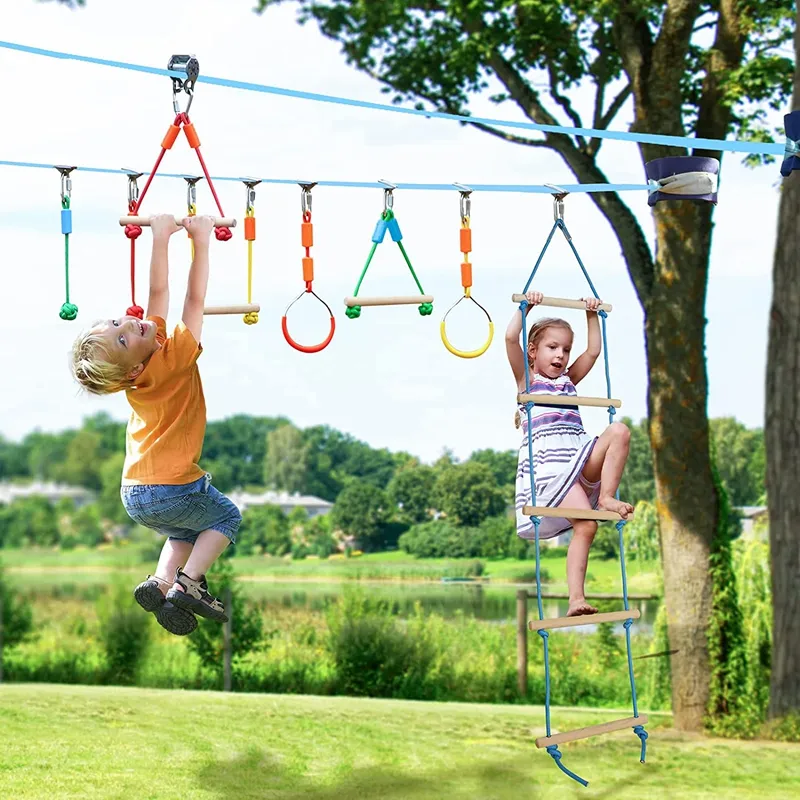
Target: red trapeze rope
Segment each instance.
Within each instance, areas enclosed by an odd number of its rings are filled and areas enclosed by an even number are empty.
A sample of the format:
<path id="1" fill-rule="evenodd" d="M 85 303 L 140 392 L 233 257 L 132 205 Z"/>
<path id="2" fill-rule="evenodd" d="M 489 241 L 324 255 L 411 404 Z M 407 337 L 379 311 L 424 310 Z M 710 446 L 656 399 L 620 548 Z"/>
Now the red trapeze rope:
<path id="1" fill-rule="evenodd" d="M 191 148 L 195 150 L 202 169 L 216 203 L 220 216 L 224 218 L 224 213 L 220 202 L 200 149 L 200 142 L 187 113 L 181 112 L 176 115 L 175 119 L 162 142 L 162 149 L 146 182 L 138 202 L 129 202 L 129 212 L 133 217 L 138 215 L 146 194 L 158 170 L 167 150 L 171 149 L 180 131 L 183 130 Z M 131 241 L 131 287 L 132 305 L 127 309 L 127 314 L 142 319 L 145 311 L 135 303 L 135 241 L 143 231 L 139 225 L 126 225 L 125 234 Z M 218 241 L 228 241 L 233 237 L 230 229 L 226 227 L 215 228 L 215 235 Z"/>

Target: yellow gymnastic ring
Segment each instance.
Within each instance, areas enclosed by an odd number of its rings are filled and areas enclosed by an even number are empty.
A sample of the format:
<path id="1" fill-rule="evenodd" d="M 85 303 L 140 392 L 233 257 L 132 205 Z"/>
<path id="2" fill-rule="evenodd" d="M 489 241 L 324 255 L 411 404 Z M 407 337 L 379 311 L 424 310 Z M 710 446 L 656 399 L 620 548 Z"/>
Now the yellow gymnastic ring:
<path id="1" fill-rule="evenodd" d="M 440 324 L 440 332 L 442 341 L 448 351 L 457 356 L 463 358 L 475 358 L 480 356 L 487 351 L 492 342 L 494 333 L 494 326 L 490 316 L 486 310 L 470 296 L 465 295 L 448 310 Z M 464 299 L 468 297 L 486 314 L 489 321 L 489 334 L 487 340 L 480 348 L 470 351 L 463 351 L 456 348 L 449 341 L 446 334 L 446 318 L 450 311 Z"/>

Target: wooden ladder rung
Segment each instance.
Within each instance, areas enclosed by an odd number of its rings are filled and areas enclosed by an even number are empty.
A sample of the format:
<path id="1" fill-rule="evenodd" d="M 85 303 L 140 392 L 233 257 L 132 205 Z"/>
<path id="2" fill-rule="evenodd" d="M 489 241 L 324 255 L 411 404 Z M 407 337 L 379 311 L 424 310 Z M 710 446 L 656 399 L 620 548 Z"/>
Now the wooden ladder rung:
<path id="1" fill-rule="evenodd" d="M 522 512 L 524 516 L 534 516 L 605 521 L 618 521 L 622 519 L 621 515 L 615 512 L 601 510 L 558 507 L 544 507 L 524 506 Z M 627 520 L 631 520 L 632 514 L 629 514 Z"/>
<path id="2" fill-rule="evenodd" d="M 639 609 L 631 609 L 627 611 L 619 611 L 567 617 L 562 617 L 539 620 L 530 620 L 528 624 L 529 629 L 533 631 L 562 628 L 621 621 L 629 619 L 637 619 L 641 616 Z"/>
<path id="3" fill-rule="evenodd" d="M 605 408 L 611 406 L 619 409 L 623 403 L 619 399 L 596 397 L 556 395 L 552 395 L 544 393 L 536 393 L 526 394 L 517 394 L 517 403 L 523 403 L 532 402 L 537 405 L 544 406 L 576 406 L 599 407 Z"/>
<path id="4" fill-rule="evenodd" d="M 582 739 L 601 734 L 647 724 L 648 720 L 647 715 L 641 713 L 639 716 L 622 719 L 552 735 L 548 737 L 540 737 L 535 740 L 536 748 L 545 748 L 551 745 L 555 745 Z"/>
<path id="5" fill-rule="evenodd" d="M 586 310 L 585 302 L 577 300 L 544 296 L 542 302 L 538 305 L 571 309 L 582 310 Z M 520 303 L 526 299 L 524 294 L 512 294 L 512 302 Z M 602 303 L 597 309 L 610 312 L 613 307 L 611 303 Z"/>

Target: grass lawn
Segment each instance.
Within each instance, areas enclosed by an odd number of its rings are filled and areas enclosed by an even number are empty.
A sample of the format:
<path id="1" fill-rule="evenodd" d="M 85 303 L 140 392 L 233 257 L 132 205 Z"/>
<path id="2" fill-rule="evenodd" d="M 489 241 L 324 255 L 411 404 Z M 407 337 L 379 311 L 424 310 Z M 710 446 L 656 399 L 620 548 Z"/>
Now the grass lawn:
<path id="1" fill-rule="evenodd" d="M 731 741 L 682 736 L 671 730 L 668 715 L 650 716 L 647 764 L 639 763 L 639 739 L 628 730 L 560 746 L 565 764 L 590 782 L 585 789 L 562 774 L 545 752 L 535 748 L 531 737 L 543 733 L 543 715 L 540 707 L 446 704 L 325 697 L 233 694 L 46 685 L 0 685 L 0 714 L 4 740 L 0 755 L 0 797 L 18 800 L 57 800 L 79 798 L 126 800 L 240 800 L 270 798 L 282 800 L 403 800 L 559 798 L 769 798 L 775 800 L 793 797 L 800 782 L 800 745 Z M 630 714 L 553 709 L 554 731 L 576 728 Z"/>
<path id="2" fill-rule="evenodd" d="M 327 581 L 365 580 L 408 581 L 440 581 L 443 576 L 459 574 L 476 559 L 417 559 L 401 551 L 367 554 L 353 558 L 307 559 L 295 561 L 267 556 L 237 556 L 234 561 L 237 572 L 244 580 Z M 63 551 L 41 548 L 0 551 L 0 559 L 17 583 L 24 585 L 71 582 L 84 584 L 107 582 L 109 572 L 119 570 L 138 574 L 144 569 L 151 570 L 156 559 L 142 557 L 142 547 L 133 545 Z M 504 559 L 484 562 L 489 583 L 535 583 L 535 561 L 529 560 Z M 590 557 L 587 579 L 587 592 L 618 593 L 621 589 L 619 560 L 603 560 Z M 660 585 L 655 564 L 630 561 L 628 565 L 629 593 L 661 594 Z M 541 558 L 542 566 L 549 574 L 551 580 L 544 582 L 550 592 L 566 592 L 565 558 L 560 556 Z"/>

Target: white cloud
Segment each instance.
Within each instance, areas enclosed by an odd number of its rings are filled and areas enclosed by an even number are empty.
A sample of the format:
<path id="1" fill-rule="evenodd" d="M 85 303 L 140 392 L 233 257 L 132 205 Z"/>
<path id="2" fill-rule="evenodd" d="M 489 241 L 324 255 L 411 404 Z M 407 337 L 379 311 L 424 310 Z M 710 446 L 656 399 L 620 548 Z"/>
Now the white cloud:
<path id="1" fill-rule="evenodd" d="M 343 298 L 353 292 L 383 200 L 379 190 L 318 187 L 314 191 L 316 290 L 335 310 L 337 330 L 331 347 L 317 355 L 299 354 L 284 342 L 279 325 L 285 306 L 302 290 L 299 187 L 263 184 L 257 188 L 254 299 L 262 305 L 260 323 L 250 328 L 238 318 L 207 319 L 201 367 L 211 420 L 238 412 L 287 415 L 302 426 L 326 422 L 379 446 L 409 450 L 431 460 L 447 446 L 463 457 L 478 447 L 513 448 L 519 443 L 513 424 L 514 388 L 504 353 L 503 333 L 513 311 L 509 295 L 521 290 L 552 223 L 551 200 L 545 195 L 474 194 L 474 296 L 489 310 L 496 325 L 495 341 L 486 355 L 470 361 L 448 354 L 439 338 L 439 320 L 460 295 L 458 193 L 397 190 L 395 207 L 408 251 L 424 289 L 435 296 L 434 316 L 422 319 L 414 307 L 366 308 L 358 321 L 345 318 Z M 128 414 L 123 397 L 99 400 L 78 396 L 65 365 L 72 338 L 95 318 L 119 314 L 129 305 L 128 244 L 116 220 L 125 212 L 125 177 L 73 172 L 74 235 L 71 239 L 71 296 L 81 310 L 77 322 L 61 322 L 57 312 L 64 298 L 63 243 L 59 225 L 59 178 L 55 170 L 1 168 L 0 173 L 0 257 L 4 278 L 4 311 L 0 318 L 5 378 L 0 396 L 0 433 L 16 439 L 35 427 L 54 430 L 79 424 L 83 416 L 103 407 L 122 420 Z M 306 179 L 449 183 L 576 182 L 560 159 L 551 152 L 514 147 L 455 123 L 227 89 L 199 83 L 192 112 L 210 174 Z M 29 0 L 14 0 L 4 17 L 3 39 L 43 47 L 164 68 L 172 52 L 195 52 L 205 74 L 387 103 L 377 84 L 346 66 L 337 45 L 321 36 L 314 25 L 297 26 L 293 6 L 278 6 L 259 18 L 248 3 L 201 1 L 167 3 L 142 0 L 135 5 L 93 2 L 79 13 Z M 0 159 L 150 170 L 172 116 L 170 79 L 0 50 L 0 72 L 16 78 L 3 83 Z M 746 408 L 736 400 L 741 367 L 762 376 L 776 211 L 775 168 L 752 172 L 740 167 L 736 154 L 727 156 L 714 235 L 709 301 L 710 412 L 761 424 L 764 391 L 757 385 Z M 646 414 L 646 376 L 641 313 L 615 238 L 588 195 L 567 199 L 567 222 L 601 295 L 616 305 L 608 324 L 614 395 L 623 399 L 623 412 L 638 419 Z M 209 303 L 243 302 L 246 298 L 246 246 L 239 233 L 231 242 L 213 245 Z M 415 287 L 395 245 L 387 238 L 377 253 L 360 293 L 413 293 Z M 540 271 L 543 292 L 579 297 L 586 286 L 564 241 L 556 240 Z M 611 181 L 642 183 L 644 170 L 634 145 L 605 142 L 602 163 Z M 292 333 L 303 342 L 327 335 L 327 313 L 306 297 L 292 310 Z M 470 349 L 483 341 L 486 323 L 477 309 L 459 308 L 447 325 L 453 341 Z M 154 180 L 142 211 L 184 210 L 185 183 L 167 178 Z M 177 235 L 173 240 L 171 321 L 177 320 L 188 268 L 189 242 Z M 181 138 L 162 163 L 162 171 L 199 173 L 196 158 Z M 222 181 L 216 185 L 225 213 L 242 218 L 245 194 L 242 184 Z M 138 240 L 137 301 L 146 303 L 149 235 Z M 653 229 L 644 193 L 624 196 L 648 233 Z M 520 118 L 511 107 L 495 108 L 482 99 L 475 109 L 495 117 Z M 601 366 L 587 380 L 586 393 L 605 393 Z M 207 186 L 198 186 L 200 211 L 215 211 Z M 587 423 L 599 429 L 606 421 L 605 412 L 588 410 Z M 739 349 L 729 346 L 745 318 L 748 324 Z M 118 17 L 135 12 L 135 34 Z M 583 330 L 580 315 L 575 316 L 579 340 Z"/>

